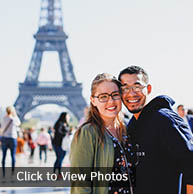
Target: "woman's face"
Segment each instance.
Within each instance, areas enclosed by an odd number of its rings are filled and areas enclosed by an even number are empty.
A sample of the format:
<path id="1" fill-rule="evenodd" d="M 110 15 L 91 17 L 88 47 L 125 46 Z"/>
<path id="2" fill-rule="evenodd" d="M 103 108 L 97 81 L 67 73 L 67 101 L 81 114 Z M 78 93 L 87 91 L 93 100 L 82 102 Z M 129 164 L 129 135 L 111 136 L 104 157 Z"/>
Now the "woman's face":
<path id="1" fill-rule="evenodd" d="M 118 114 L 121 110 L 122 106 L 121 97 L 118 87 L 114 82 L 106 81 L 104 81 L 97 86 L 96 91 L 93 98 L 93 96 L 90 97 L 90 99 L 92 104 L 97 107 L 98 110 L 102 119 L 105 121 L 103 122 L 107 122 L 110 120 L 114 120 Z"/>
<path id="2" fill-rule="evenodd" d="M 66 122 L 69 123 L 70 119 L 70 117 L 68 113 L 66 116 Z"/>

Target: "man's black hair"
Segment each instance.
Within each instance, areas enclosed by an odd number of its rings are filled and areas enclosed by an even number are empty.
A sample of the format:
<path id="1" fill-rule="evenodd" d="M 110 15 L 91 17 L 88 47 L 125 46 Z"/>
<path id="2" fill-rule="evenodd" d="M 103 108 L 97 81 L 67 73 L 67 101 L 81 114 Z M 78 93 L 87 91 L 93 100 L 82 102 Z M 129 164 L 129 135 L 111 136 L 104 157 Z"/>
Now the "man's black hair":
<path id="1" fill-rule="evenodd" d="M 133 66 L 130 66 L 124 69 L 119 73 L 118 80 L 122 81 L 121 80 L 121 76 L 124 74 L 142 74 L 143 76 L 143 81 L 146 83 L 150 82 L 149 81 L 148 75 L 144 69 L 138 66 L 131 65 Z"/>

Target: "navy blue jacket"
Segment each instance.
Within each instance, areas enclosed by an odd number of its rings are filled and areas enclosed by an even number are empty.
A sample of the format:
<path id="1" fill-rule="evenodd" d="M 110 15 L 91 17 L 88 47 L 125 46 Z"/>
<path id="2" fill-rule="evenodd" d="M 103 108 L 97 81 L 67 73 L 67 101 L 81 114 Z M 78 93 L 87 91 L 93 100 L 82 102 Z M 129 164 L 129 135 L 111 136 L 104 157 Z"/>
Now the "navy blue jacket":
<path id="1" fill-rule="evenodd" d="M 191 115 L 186 115 L 186 117 L 188 121 L 190 127 L 193 133 L 193 116 Z"/>
<path id="2" fill-rule="evenodd" d="M 175 103 L 172 99 L 166 96 L 158 96 L 145 106 L 137 120 L 133 116 L 128 125 L 128 133 L 131 137 L 133 143 L 140 145 L 137 153 L 139 162 L 136 168 L 136 181 L 135 194 L 178 194 L 179 182 L 179 176 L 181 172 L 185 175 L 189 184 L 193 184 L 193 136 L 188 126 L 184 123 L 183 119 L 178 116 L 170 107 Z"/>

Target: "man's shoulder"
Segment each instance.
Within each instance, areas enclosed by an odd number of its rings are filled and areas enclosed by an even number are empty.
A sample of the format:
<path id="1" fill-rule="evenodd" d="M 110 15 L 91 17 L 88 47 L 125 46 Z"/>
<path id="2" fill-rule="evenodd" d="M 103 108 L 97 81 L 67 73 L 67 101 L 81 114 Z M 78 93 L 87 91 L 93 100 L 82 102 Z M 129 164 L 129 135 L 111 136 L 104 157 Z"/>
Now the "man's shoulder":
<path id="1" fill-rule="evenodd" d="M 153 111 L 153 114 L 151 116 L 152 123 L 156 123 L 154 124 L 162 126 L 165 125 L 172 125 L 176 124 L 178 125 L 184 122 L 182 118 L 180 117 L 179 116 L 173 109 L 169 108 L 161 108 L 155 111 Z"/>
<path id="2" fill-rule="evenodd" d="M 158 110 L 157 113 L 159 115 L 163 117 L 167 117 L 168 118 L 175 115 L 176 117 L 177 115 L 177 113 L 172 109 L 166 108 L 162 108 Z"/>
<path id="3" fill-rule="evenodd" d="M 136 126 L 134 125 L 139 125 L 139 123 L 144 124 L 144 121 L 149 123 L 149 121 L 151 121 L 151 125 L 159 125 L 163 126 L 165 124 L 172 124 L 180 121 L 181 122 L 183 121 L 179 116 L 173 109 L 169 108 L 162 108 L 158 109 L 155 109 L 148 113 L 142 115 L 143 117 L 144 118 L 139 121 L 139 118 L 136 122 L 136 120 L 133 116 L 130 120 L 127 126 L 127 128 L 132 128 Z"/>
<path id="4" fill-rule="evenodd" d="M 183 122 L 183 120 L 173 109 L 163 108 L 161 109 L 156 113 L 160 116 L 161 119 L 169 120 L 173 122 Z"/>

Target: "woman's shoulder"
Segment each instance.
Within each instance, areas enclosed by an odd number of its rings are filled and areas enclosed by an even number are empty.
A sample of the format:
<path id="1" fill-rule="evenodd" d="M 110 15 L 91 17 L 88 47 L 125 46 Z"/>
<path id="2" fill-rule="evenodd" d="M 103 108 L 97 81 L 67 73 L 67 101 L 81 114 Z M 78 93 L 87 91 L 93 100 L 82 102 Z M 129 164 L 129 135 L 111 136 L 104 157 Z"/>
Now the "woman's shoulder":
<path id="1" fill-rule="evenodd" d="M 80 128 L 79 127 L 80 133 L 87 133 L 94 134 L 96 130 L 96 128 L 93 124 L 89 123 L 87 123 L 83 124 Z"/>
<path id="2" fill-rule="evenodd" d="M 92 124 L 90 123 L 86 123 L 84 124 L 79 128 L 77 132 L 78 134 L 78 136 L 83 136 L 81 137 L 85 136 L 87 138 L 98 138 L 99 134 L 98 133 L 98 128 Z"/>

